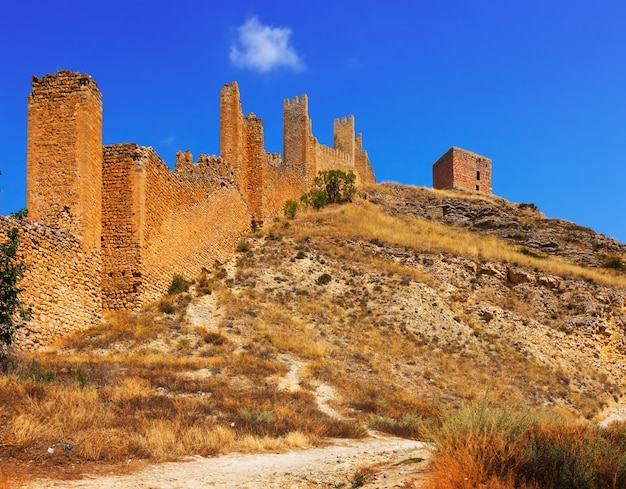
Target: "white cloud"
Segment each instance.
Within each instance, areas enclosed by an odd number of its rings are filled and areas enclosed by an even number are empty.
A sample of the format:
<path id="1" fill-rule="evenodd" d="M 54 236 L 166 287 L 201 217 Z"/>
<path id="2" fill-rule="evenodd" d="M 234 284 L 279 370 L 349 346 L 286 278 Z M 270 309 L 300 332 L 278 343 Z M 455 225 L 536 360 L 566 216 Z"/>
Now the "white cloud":
<path id="1" fill-rule="evenodd" d="M 230 49 L 230 60 L 236 66 L 242 68 L 249 68 L 261 72 L 267 72 L 283 65 L 298 72 L 306 67 L 293 47 L 288 43 L 292 32 L 290 28 L 284 27 L 275 27 L 261 24 L 256 17 L 251 17 L 237 29 L 239 34 L 238 40 Z"/>
<path id="2" fill-rule="evenodd" d="M 162 139 L 159 144 L 162 145 L 171 145 L 175 142 L 176 138 L 175 136 L 169 136 Z"/>

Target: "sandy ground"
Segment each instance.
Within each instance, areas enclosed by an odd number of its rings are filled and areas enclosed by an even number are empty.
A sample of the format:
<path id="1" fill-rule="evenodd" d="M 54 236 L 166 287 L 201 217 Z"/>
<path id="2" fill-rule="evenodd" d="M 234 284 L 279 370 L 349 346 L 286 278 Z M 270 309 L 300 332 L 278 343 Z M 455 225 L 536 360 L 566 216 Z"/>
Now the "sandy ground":
<path id="1" fill-rule="evenodd" d="M 401 487 L 408 488 L 419 487 L 430 456 L 429 448 L 424 443 L 376 434 L 364 440 L 334 440 L 335 444 L 327 447 L 276 454 L 259 454 L 249 455 L 233 454 L 214 458 L 190 457 L 184 461 L 150 466 L 139 472 L 122 476 L 85 476 L 83 480 L 73 481 L 37 480 L 26 486 L 33 489 L 46 488 L 75 488 L 94 489 L 117 488 L 172 489 L 187 488 L 191 489 L 210 488 L 235 489 L 299 489 L 319 487 L 340 488 L 360 487 L 385 489 Z M 363 474 L 362 485 L 355 485 L 357 474 Z"/>

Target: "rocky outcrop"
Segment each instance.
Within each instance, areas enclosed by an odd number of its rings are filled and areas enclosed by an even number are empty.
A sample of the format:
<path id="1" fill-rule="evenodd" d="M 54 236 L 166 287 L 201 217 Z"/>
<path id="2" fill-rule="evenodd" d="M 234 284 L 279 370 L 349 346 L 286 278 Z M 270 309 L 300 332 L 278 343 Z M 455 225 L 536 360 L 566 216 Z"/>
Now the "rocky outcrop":
<path id="1" fill-rule="evenodd" d="M 391 214 L 400 213 L 433 220 L 485 234 L 496 236 L 516 245 L 525 253 L 542 256 L 553 255 L 588 266 L 603 267 L 613 258 L 626 257 L 626 245 L 589 229 L 561 219 L 549 219 L 539 212 L 534 204 L 516 204 L 494 196 L 481 196 L 460 191 L 438 192 L 420 188 L 403 186 L 395 184 L 386 184 L 370 188 L 358 192 L 360 196 L 380 205 Z"/>

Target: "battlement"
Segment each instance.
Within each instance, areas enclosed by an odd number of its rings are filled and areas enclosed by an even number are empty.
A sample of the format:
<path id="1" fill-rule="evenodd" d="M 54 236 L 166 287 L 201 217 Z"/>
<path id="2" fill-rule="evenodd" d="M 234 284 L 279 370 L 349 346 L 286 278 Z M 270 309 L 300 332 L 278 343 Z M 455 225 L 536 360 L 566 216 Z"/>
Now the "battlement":
<path id="1" fill-rule="evenodd" d="M 302 94 L 299 98 L 298 96 L 293 96 L 291 100 L 287 99 L 284 100 L 284 108 L 295 107 L 303 106 L 308 108 L 308 98 L 306 94 Z"/>
<path id="2" fill-rule="evenodd" d="M 97 84 L 90 76 L 79 73 L 66 70 L 62 70 L 55 74 L 49 74 L 39 78 L 33 75 L 31 83 L 32 89 L 29 98 L 36 99 L 44 97 L 48 99 L 52 99 L 59 98 L 78 91 L 84 91 L 93 96 L 101 102 L 102 97 Z"/>
<path id="3" fill-rule="evenodd" d="M 335 124 L 338 125 L 343 125 L 350 124 L 354 127 L 354 117 L 355 116 L 351 115 L 347 117 L 336 118 L 335 120 Z"/>

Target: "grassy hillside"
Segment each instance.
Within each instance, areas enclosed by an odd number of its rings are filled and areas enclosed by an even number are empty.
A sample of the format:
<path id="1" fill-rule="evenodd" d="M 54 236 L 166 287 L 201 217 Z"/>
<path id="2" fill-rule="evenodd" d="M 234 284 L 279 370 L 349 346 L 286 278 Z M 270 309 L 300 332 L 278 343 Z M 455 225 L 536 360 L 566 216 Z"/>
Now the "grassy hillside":
<path id="1" fill-rule="evenodd" d="M 582 229 L 578 238 L 560 221 L 548 221 L 534 209 L 487 198 L 388 185 L 367 189 L 351 204 L 300 213 L 244 238 L 231 261 L 208 269 L 187 291 L 171 295 L 137 313 L 113 313 L 102 326 L 62 340 L 51 350 L 23 356 L 10 375 L 0 378 L 1 423 L 0 456 L 33 473 L 56 469 L 83 472 L 85 463 L 134 459 L 161 461 L 189 454 L 211 455 L 231 451 L 270 451 L 325 444 L 329 437 L 363 437 L 369 428 L 415 438 L 423 437 L 448 412 L 487 398 L 494 408 L 523 404 L 537 413 L 551 411 L 575 423 L 593 421 L 619 406 L 624 392 L 626 337 L 626 276 L 620 265 L 625 256 L 623 246 Z"/>

